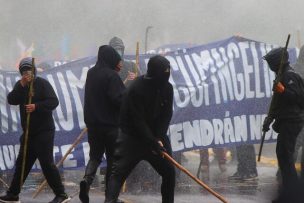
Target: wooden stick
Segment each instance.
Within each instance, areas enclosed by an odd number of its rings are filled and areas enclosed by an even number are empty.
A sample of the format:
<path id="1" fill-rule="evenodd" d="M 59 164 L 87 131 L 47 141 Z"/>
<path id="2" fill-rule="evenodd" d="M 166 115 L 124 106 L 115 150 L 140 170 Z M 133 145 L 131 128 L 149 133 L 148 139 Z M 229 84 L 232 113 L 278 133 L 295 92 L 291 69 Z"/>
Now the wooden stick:
<path id="1" fill-rule="evenodd" d="M 76 146 L 77 145 L 78 145 L 86 133 L 87 132 L 87 128 L 84 128 L 80 134 L 76 139 L 72 145 L 67 151 L 60 161 L 56 164 L 57 167 L 61 166 L 67 157 Z M 38 195 L 46 185 L 47 183 L 47 182 L 45 179 L 39 186 L 33 195 L 32 198 L 36 198 Z"/>
<path id="2" fill-rule="evenodd" d="M 228 203 L 228 201 L 226 200 L 220 195 L 213 190 L 207 185 L 199 179 L 197 178 L 193 175 L 185 168 L 177 162 L 169 155 L 165 152 L 162 152 L 162 156 L 165 158 L 179 169 L 186 174 L 204 188 L 209 192 L 212 194 L 224 203 Z"/>
<path id="3" fill-rule="evenodd" d="M 136 62 L 135 63 L 136 67 L 134 68 L 136 68 L 135 72 L 136 74 L 136 78 L 138 76 L 139 72 L 139 42 L 137 42 L 136 45 Z"/>
<path id="4" fill-rule="evenodd" d="M 31 113 L 27 112 L 26 115 L 26 129 L 24 135 L 24 141 L 23 145 L 24 145 L 23 149 L 22 164 L 20 180 L 20 188 L 21 190 L 24 181 L 25 169 L 26 163 L 26 159 L 28 143 L 29 132 L 30 118 Z M 32 70 L 31 76 L 31 80 L 29 86 L 28 99 L 28 103 L 26 104 L 30 104 L 32 103 L 33 91 L 34 75 L 35 67 L 34 58 L 32 58 L 32 66 L 31 70 Z"/>
<path id="5" fill-rule="evenodd" d="M 0 179 L 0 183 L 1 181 L 3 185 L 7 188 L 9 188 L 8 184 L 1 178 Z"/>

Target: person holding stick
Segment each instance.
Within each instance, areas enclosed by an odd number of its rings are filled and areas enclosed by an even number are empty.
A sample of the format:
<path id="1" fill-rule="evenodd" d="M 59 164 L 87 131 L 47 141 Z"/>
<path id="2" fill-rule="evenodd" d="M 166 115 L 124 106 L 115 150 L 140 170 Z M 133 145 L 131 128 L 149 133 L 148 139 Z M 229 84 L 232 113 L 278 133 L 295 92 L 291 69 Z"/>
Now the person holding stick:
<path id="1" fill-rule="evenodd" d="M 273 101 L 268 115 L 265 119 L 263 125 L 263 132 L 267 132 L 271 123 L 275 120 L 274 124 L 272 126 L 273 130 L 278 133 L 276 151 L 278 162 L 282 177 L 282 183 L 280 195 L 273 203 L 290 202 L 303 202 L 301 191 L 298 191 L 300 188 L 296 170 L 295 168 L 293 155 L 294 153 L 296 140 L 298 135 L 303 127 L 304 121 L 304 84 L 302 78 L 290 67 L 288 58 L 290 58 L 286 49 L 279 47 L 272 50 L 263 57 L 267 62 L 271 70 L 278 76 L 280 80 L 273 84 L 273 90 L 274 94 L 273 97 Z"/>
<path id="2" fill-rule="evenodd" d="M 89 192 L 90 186 L 95 178 L 96 172 L 102 160 L 104 153 L 106 153 L 107 168 L 105 184 L 106 188 L 105 192 L 107 193 L 107 186 L 108 174 L 110 172 L 115 141 L 118 135 L 118 122 L 121 102 L 125 87 L 118 73 L 122 67 L 121 58 L 120 56 L 114 48 L 108 45 L 104 45 L 99 48 L 97 61 L 95 66 L 88 71 L 85 85 L 84 108 L 84 120 L 88 129 L 88 141 L 90 148 L 89 156 L 90 158 L 85 170 L 85 174 L 82 181 L 80 183 L 80 189 L 79 198 L 82 203 L 89 203 Z"/>
<path id="3" fill-rule="evenodd" d="M 56 197 L 49 203 L 67 203 L 70 199 L 66 193 L 57 168 L 54 163 L 53 154 L 55 127 L 52 115 L 52 111 L 58 106 L 59 102 L 57 97 L 52 87 L 48 81 L 42 78 L 36 76 L 36 70 L 31 56 L 26 58 L 22 59 L 19 65 L 19 70 L 22 77 L 15 85 L 12 91 L 8 94 L 7 99 L 8 103 L 12 105 L 19 105 L 22 128 L 24 132 L 20 139 L 20 150 L 16 161 L 15 172 L 10 186 L 6 195 L 0 197 L 0 202 L 19 202 L 19 195 L 21 188 L 33 165 L 37 158 L 39 160 L 43 173 L 54 193 Z M 29 96 L 29 88 L 31 81 L 33 90 Z M 25 132 L 28 132 L 28 139 L 25 139 Z M 26 118 L 29 113 L 31 115 L 30 120 Z M 25 153 L 24 157 L 24 149 L 27 149 Z M 31 102 L 28 101 L 31 96 Z M 22 167 L 23 163 L 25 167 Z"/>
<path id="4" fill-rule="evenodd" d="M 122 103 L 120 117 L 120 126 L 121 132 L 116 142 L 110 178 L 108 182 L 105 203 L 116 203 L 122 185 L 130 173 L 141 160 L 147 160 L 162 177 L 162 182 L 161 191 L 163 203 L 174 203 L 175 173 L 174 166 L 168 160 L 163 158 L 162 152 L 165 151 L 172 156 L 172 151 L 170 142 L 168 136 L 166 135 L 172 115 L 173 91 L 172 85 L 168 82 L 170 74 L 170 63 L 164 56 L 157 55 L 150 58 L 148 65 L 148 69 L 146 74 L 137 78 L 127 90 Z"/>

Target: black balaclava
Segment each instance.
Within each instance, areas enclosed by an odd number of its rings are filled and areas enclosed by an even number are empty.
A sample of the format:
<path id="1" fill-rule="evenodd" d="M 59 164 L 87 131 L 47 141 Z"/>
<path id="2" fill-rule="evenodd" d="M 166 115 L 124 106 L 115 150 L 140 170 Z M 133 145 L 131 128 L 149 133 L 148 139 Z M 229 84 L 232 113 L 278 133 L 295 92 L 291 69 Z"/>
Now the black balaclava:
<path id="1" fill-rule="evenodd" d="M 273 72 L 278 73 L 278 70 L 280 66 L 282 54 L 283 52 L 284 54 L 282 63 L 283 67 L 289 65 L 289 55 L 287 51 L 285 52 L 283 48 L 281 47 L 277 48 L 275 48 L 273 49 L 262 58 L 265 60 L 266 60 L 270 68 Z"/>
<path id="2" fill-rule="evenodd" d="M 161 86 L 165 85 L 168 81 L 170 76 L 170 63 L 165 57 L 158 55 L 151 57 L 148 63 L 147 73 L 146 75 L 147 77 L 152 79 L 157 86 Z"/>
<path id="3" fill-rule="evenodd" d="M 24 58 L 20 61 L 19 66 L 19 71 L 22 76 L 22 72 L 27 71 L 31 71 L 33 66 L 32 61 L 33 58 L 31 57 L 28 57 Z M 36 69 L 34 66 L 34 77 L 36 74 Z"/>
<path id="4" fill-rule="evenodd" d="M 98 66 L 103 64 L 108 66 L 111 69 L 115 70 L 116 67 L 121 60 L 121 58 L 119 54 L 118 54 L 114 48 L 108 45 L 102 45 L 104 46 L 100 46 L 98 53 L 98 57 L 96 65 Z"/>
<path id="5" fill-rule="evenodd" d="M 121 57 L 122 58 L 123 58 L 125 47 L 123 42 L 122 39 L 121 39 L 117 37 L 113 37 L 109 42 L 109 45 L 115 49 Z"/>

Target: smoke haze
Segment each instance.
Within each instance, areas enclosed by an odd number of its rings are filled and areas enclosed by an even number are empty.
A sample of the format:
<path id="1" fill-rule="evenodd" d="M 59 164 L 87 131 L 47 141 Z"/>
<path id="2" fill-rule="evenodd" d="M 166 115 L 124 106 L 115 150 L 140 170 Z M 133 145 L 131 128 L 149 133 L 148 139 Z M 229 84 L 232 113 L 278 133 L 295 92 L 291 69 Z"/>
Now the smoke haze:
<path id="1" fill-rule="evenodd" d="M 126 47 L 126 53 L 135 53 L 136 40 L 140 42 L 140 53 L 144 52 L 145 32 L 147 26 L 154 26 L 149 32 L 148 50 L 165 44 L 180 43 L 202 44 L 223 39 L 237 34 L 247 38 L 284 46 L 287 35 L 291 33 L 290 47 L 299 45 L 299 39 L 303 38 L 304 15 L 303 14 L 304 2 L 296 0 L 220 0 L 216 1 L 212 0 L 106 0 L 77 1 L 73 0 L 53 0 L 49 1 L 41 0 L 0 0 L 0 65 L 5 68 L 13 68 L 20 57 L 22 48 L 27 49 L 33 44 L 34 50 L 33 55 L 40 60 L 54 59 L 58 60 L 69 59 L 75 59 L 96 54 L 99 46 L 108 43 L 113 36 L 117 36 L 123 39 Z"/>

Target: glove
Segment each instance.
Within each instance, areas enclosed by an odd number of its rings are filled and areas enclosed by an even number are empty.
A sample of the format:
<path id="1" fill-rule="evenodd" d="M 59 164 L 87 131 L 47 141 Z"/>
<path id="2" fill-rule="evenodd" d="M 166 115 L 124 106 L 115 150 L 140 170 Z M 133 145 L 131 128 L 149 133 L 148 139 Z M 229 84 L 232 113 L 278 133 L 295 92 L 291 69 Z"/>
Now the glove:
<path id="1" fill-rule="evenodd" d="M 163 154 L 162 153 L 162 152 L 166 152 L 166 150 L 163 145 L 161 141 L 157 141 L 157 140 L 153 142 L 152 145 L 152 151 L 159 155 Z"/>
<path id="2" fill-rule="evenodd" d="M 273 85 L 273 89 L 272 90 L 277 93 L 281 93 L 280 94 L 284 92 L 285 90 L 285 88 L 281 82 L 277 83 Z"/>
<path id="3" fill-rule="evenodd" d="M 273 122 L 273 118 L 271 117 L 266 117 L 264 120 L 263 124 L 262 131 L 265 132 L 269 131 L 270 128 L 269 127 L 272 122 Z"/>

